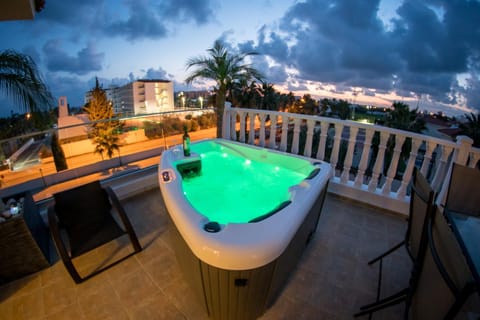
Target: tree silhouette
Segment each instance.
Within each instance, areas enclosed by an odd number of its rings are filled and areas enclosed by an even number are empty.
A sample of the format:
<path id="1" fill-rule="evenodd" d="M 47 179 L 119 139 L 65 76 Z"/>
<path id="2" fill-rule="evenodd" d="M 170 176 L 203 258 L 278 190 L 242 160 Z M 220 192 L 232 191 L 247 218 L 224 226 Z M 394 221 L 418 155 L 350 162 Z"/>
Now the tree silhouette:
<path id="1" fill-rule="evenodd" d="M 24 111 L 28 111 L 33 112 L 50 108 L 53 104 L 53 97 L 44 82 L 37 69 L 35 62 L 29 56 L 21 54 L 11 50 L 0 52 L 0 92 L 2 92 Z"/>
<path id="2" fill-rule="evenodd" d="M 252 79 L 256 79 L 260 80 L 264 77 L 259 72 L 244 61 L 248 56 L 259 54 L 255 52 L 249 52 L 237 54 L 230 53 L 221 41 L 216 40 L 212 48 L 208 49 L 209 56 L 201 56 L 188 59 L 186 66 L 187 69 L 196 68 L 185 80 L 187 84 L 191 83 L 196 79 L 200 78 L 209 79 L 216 81 L 216 86 L 215 90 L 216 94 L 215 104 L 215 108 L 217 120 L 217 137 L 221 137 L 223 118 L 223 114 L 227 93 L 234 84 L 241 81 L 248 81 Z"/>
<path id="3" fill-rule="evenodd" d="M 115 150 L 119 151 L 118 136 L 121 131 L 123 124 L 114 118 L 114 111 L 111 103 L 107 98 L 105 90 L 99 85 L 98 78 L 96 78 L 96 85 L 91 91 L 91 99 L 83 108 L 88 115 L 89 119 L 92 123 L 89 133 L 96 145 L 94 153 L 97 153 L 104 157 L 104 152 L 111 159 Z"/>
<path id="4" fill-rule="evenodd" d="M 467 120 L 467 122 L 463 123 L 460 125 L 461 133 L 468 136 L 474 140 L 473 145 L 475 147 L 480 147 L 480 112 L 475 115 L 476 114 L 473 113 L 469 114 L 465 114 L 465 116 Z"/>

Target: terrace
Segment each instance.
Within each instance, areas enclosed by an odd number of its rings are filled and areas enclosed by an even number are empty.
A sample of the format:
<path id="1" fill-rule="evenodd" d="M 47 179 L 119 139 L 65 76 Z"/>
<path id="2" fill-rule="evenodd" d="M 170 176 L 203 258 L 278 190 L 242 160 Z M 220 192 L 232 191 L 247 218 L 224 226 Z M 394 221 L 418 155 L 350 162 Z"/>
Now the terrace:
<path id="1" fill-rule="evenodd" d="M 264 315 L 263 319 L 295 318 L 306 319 L 336 319 L 351 318 L 360 306 L 375 299 L 377 266 L 367 267 L 367 261 L 391 246 L 404 236 L 409 197 L 408 183 L 414 166 L 420 168 L 437 192 L 439 201 L 445 196 L 446 182 L 452 161 L 475 167 L 480 157 L 480 150 L 471 148 L 469 138 L 460 138 L 456 143 L 387 128 L 334 119 L 266 111 L 226 107 L 224 118 L 223 137 L 329 161 L 336 172 L 331 182 L 316 234 L 281 294 Z M 207 319 L 206 314 L 196 300 L 180 273 L 169 237 L 171 230 L 156 178 L 156 171 L 154 167 L 145 171 L 133 169 L 130 173 L 143 172 L 138 179 L 112 179 L 108 181 L 120 195 L 144 250 L 111 269 L 79 285 L 75 285 L 60 260 L 44 270 L 0 286 L 0 313 L 4 319 L 154 319 L 158 318 Z M 48 194 L 63 184 L 78 183 L 76 179 L 93 179 L 90 172 L 104 170 L 96 166 L 90 170 L 74 169 L 75 173 L 63 173 L 45 175 L 3 190 L 3 197 L 8 196 L 7 192 L 17 192 L 34 188 L 48 201 Z M 383 294 L 393 293 L 408 282 L 410 264 L 405 251 L 400 250 L 385 261 L 385 272 L 382 290 Z M 82 271 L 88 271 L 104 257 L 114 258 L 123 252 L 125 243 L 119 240 L 90 253 L 78 261 Z M 158 161 L 157 150 L 135 156 L 124 155 L 119 163 L 126 165 L 135 161 Z M 375 318 L 395 319 L 402 317 L 402 304 L 376 313 Z M 404 157 L 401 146 L 408 140 L 412 150 Z M 389 147 L 389 137 L 395 141 L 395 147 Z M 372 140 L 377 134 L 379 138 L 377 146 Z M 46 203 L 39 200 L 40 208 Z M 125 180 L 131 181 L 127 188 Z"/>

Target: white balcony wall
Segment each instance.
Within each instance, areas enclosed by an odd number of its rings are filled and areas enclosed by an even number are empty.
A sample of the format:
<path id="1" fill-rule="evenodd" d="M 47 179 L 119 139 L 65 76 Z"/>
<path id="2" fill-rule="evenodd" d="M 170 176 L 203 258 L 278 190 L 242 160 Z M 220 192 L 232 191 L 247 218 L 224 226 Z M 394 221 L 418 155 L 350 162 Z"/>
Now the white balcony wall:
<path id="1" fill-rule="evenodd" d="M 480 159 L 480 149 L 472 148 L 472 139 L 462 136 L 454 142 L 428 136 L 381 126 L 364 124 L 346 120 L 281 112 L 236 108 L 232 108 L 227 102 L 224 113 L 222 133 L 224 138 L 306 156 L 329 162 L 336 173 L 330 182 L 329 191 L 339 195 L 403 214 L 408 214 L 409 204 L 409 184 L 415 165 L 427 177 L 438 195 L 437 202 L 442 202 L 444 198 L 452 161 L 475 167 Z M 402 152 L 403 147 L 411 152 Z"/>

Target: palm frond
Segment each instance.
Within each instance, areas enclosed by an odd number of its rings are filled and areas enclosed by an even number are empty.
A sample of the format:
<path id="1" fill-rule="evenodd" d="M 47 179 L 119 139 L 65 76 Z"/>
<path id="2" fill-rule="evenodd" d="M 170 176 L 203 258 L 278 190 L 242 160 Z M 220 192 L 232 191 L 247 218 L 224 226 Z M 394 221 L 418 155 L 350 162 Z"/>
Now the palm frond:
<path id="1" fill-rule="evenodd" d="M 53 97 L 44 82 L 34 62 L 29 56 L 21 54 L 11 50 L 0 52 L 0 91 L 2 92 L 17 105 L 24 110 L 32 111 L 36 111 L 48 108 L 53 106 L 54 101 Z"/>

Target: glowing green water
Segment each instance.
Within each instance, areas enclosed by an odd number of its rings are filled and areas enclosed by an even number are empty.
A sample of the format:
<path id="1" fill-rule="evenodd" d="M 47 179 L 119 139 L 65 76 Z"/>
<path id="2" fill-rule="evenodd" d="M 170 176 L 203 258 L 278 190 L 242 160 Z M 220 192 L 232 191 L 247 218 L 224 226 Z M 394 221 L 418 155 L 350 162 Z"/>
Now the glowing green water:
<path id="1" fill-rule="evenodd" d="M 208 143 L 197 143 L 192 146 L 192 151 L 201 155 L 202 167 L 201 176 L 183 179 L 183 190 L 187 199 L 195 209 L 213 221 L 221 223 L 243 223 L 267 213 L 274 209 L 283 202 L 290 199 L 288 188 L 301 182 L 314 167 L 307 161 L 287 156 L 280 162 L 293 161 L 302 162 L 296 166 L 302 166 L 304 170 L 291 170 L 277 165 L 250 160 L 239 156 L 236 152 L 226 147 L 217 148 L 217 150 L 208 150 Z"/>

